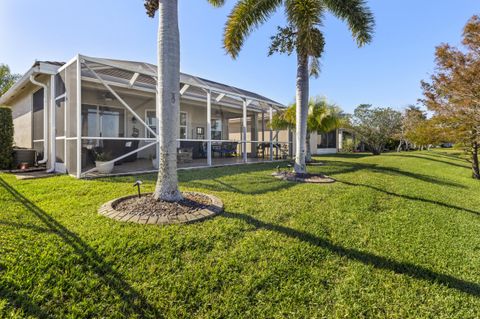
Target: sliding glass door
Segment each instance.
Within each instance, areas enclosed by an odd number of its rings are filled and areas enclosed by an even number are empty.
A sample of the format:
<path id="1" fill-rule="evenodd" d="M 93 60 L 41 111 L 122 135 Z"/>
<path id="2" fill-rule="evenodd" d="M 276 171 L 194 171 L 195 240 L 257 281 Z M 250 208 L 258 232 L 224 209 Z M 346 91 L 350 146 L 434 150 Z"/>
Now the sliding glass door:
<path id="1" fill-rule="evenodd" d="M 102 106 L 88 105 L 82 105 L 82 136 L 87 137 L 125 137 L 125 110 L 118 108 Z"/>

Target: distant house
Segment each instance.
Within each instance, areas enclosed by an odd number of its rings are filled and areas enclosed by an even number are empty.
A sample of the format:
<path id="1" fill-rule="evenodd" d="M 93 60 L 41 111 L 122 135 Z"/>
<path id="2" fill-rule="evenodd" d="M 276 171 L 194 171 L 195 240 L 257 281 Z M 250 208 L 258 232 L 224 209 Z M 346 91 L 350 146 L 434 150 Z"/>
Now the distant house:
<path id="1" fill-rule="evenodd" d="M 44 61 L 35 63 L 29 71 L 7 92 L 0 99 L 0 104 L 12 106 L 15 134 L 14 139 L 17 147 L 36 149 L 48 169 L 63 172 L 79 178 L 100 175 L 95 163 L 101 156 L 103 160 L 115 165 L 109 174 L 129 174 L 155 171 L 157 150 L 156 78 L 156 66 L 147 63 L 90 57 L 78 55 L 67 63 Z M 275 132 L 269 129 L 268 122 L 273 113 L 286 106 L 271 99 L 249 91 L 186 74 L 181 74 L 179 89 L 181 99 L 179 123 L 178 158 L 178 168 L 204 167 L 289 159 L 293 153 L 293 136 L 287 132 Z M 312 153 L 334 152 L 341 148 L 337 132 L 318 137 L 312 145 L 319 146 Z"/>

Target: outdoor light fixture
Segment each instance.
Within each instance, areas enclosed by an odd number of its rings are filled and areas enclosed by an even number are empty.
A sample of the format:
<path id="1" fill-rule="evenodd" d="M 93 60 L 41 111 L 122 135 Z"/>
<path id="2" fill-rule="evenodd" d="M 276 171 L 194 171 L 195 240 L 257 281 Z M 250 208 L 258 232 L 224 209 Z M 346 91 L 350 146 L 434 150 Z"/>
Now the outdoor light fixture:
<path id="1" fill-rule="evenodd" d="M 114 97 L 113 96 L 110 92 L 106 92 L 103 96 L 103 97 L 106 102 L 110 102 L 113 101 Z"/>
<path id="2" fill-rule="evenodd" d="M 137 186 L 138 194 L 138 198 L 141 198 L 141 189 L 142 181 L 138 180 L 133 184 L 133 187 Z"/>

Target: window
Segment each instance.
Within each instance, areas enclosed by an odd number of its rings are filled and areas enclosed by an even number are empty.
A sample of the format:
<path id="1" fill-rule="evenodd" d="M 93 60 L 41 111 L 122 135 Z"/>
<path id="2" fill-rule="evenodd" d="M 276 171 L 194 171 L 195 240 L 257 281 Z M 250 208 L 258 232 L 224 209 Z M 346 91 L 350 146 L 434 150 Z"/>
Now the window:
<path id="1" fill-rule="evenodd" d="M 118 108 L 90 105 L 82 105 L 82 136 L 97 137 L 125 137 L 125 111 Z"/>
<path id="2" fill-rule="evenodd" d="M 43 102 L 44 104 L 44 89 L 42 88 L 34 93 L 33 96 L 33 112 L 35 112 L 42 111 L 44 107 Z"/>
<path id="3" fill-rule="evenodd" d="M 82 136 L 95 137 L 100 136 L 99 132 L 98 123 L 98 113 L 97 106 L 86 105 L 82 105 Z"/>
<path id="4" fill-rule="evenodd" d="M 156 132 L 157 132 L 156 123 L 157 122 L 156 117 L 156 111 L 154 110 L 147 110 L 146 113 L 146 123 L 149 128 Z M 148 138 L 155 138 L 155 136 L 149 130 L 145 129 L 146 131 L 146 132 L 145 136 Z"/>
<path id="5" fill-rule="evenodd" d="M 187 113 L 185 112 L 180 112 L 180 131 L 179 138 L 182 139 L 187 139 Z"/>
<path id="6" fill-rule="evenodd" d="M 317 148 L 336 148 L 336 141 L 337 139 L 336 130 L 326 133 L 318 133 L 320 137 L 320 142 L 317 146 Z"/>
<path id="7" fill-rule="evenodd" d="M 182 139 L 187 139 L 187 113 L 185 112 L 180 112 L 180 119 L 179 138 Z M 147 110 L 146 113 L 146 123 L 150 128 L 156 132 L 156 111 L 154 110 Z M 146 134 L 147 138 L 154 138 L 153 134 L 148 130 L 146 128 Z"/>
<path id="8" fill-rule="evenodd" d="M 64 94 L 66 91 L 64 80 L 60 74 L 57 74 L 55 77 L 55 97 L 57 97 Z"/>
<path id="9" fill-rule="evenodd" d="M 125 119 L 125 112 L 122 110 L 114 108 L 100 106 L 99 109 L 100 129 L 100 133 L 102 137 L 124 137 Z"/>
<path id="10" fill-rule="evenodd" d="M 222 121 L 219 119 L 212 119 L 211 124 L 211 134 L 212 140 L 221 140 L 222 138 Z"/>
<path id="11" fill-rule="evenodd" d="M 43 140 L 44 116 L 44 89 L 40 89 L 33 94 L 33 106 L 32 104 L 33 112 L 33 140 Z"/>

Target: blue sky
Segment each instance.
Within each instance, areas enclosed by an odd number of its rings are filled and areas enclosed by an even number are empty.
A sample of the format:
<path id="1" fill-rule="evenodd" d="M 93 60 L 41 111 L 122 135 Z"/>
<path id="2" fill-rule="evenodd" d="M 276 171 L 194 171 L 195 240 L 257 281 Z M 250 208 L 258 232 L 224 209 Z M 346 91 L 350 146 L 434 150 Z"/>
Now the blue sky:
<path id="1" fill-rule="evenodd" d="M 406 0 L 402 1 L 380 0 L 370 0 L 369 4 L 376 18 L 375 40 L 368 46 L 358 50 L 345 24 L 331 16 L 327 16 L 323 28 L 327 40 L 326 52 L 322 59 L 322 72 L 319 78 L 311 80 L 311 95 L 321 95 L 338 104 L 347 112 L 351 112 L 358 104 L 367 103 L 379 106 L 389 106 L 400 109 L 421 97 L 420 80 L 427 78 L 434 68 L 433 57 L 435 46 L 443 42 L 459 45 L 462 28 L 469 18 L 480 11 L 480 3 L 476 0 Z M 7 63 L 15 73 L 24 73 L 35 60 L 48 60 L 67 61 L 78 53 L 94 56 L 144 61 L 155 63 L 156 55 L 156 21 L 145 16 L 142 0 L 84 0 L 75 2 L 62 0 L 0 0 L 0 63 Z M 205 0 L 180 0 L 181 56 L 182 71 L 251 90 L 286 104 L 293 101 L 295 93 L 295 60 L 294 56 L 275 55 L 267 58 L 269 39 L 275 33 L 276 25 L 284 25 L 284 17 L 281 11 L 249 38 L 238 59 L 233 60 L 223 52 L 221 39 L 224 22 L 235 1 L 227 1 L 227 5 L 220 9 L 211 8 Z"/>

